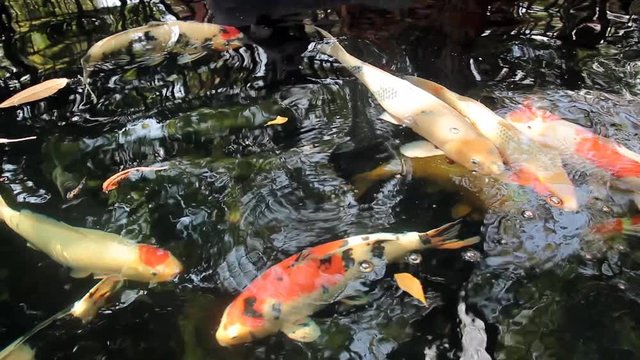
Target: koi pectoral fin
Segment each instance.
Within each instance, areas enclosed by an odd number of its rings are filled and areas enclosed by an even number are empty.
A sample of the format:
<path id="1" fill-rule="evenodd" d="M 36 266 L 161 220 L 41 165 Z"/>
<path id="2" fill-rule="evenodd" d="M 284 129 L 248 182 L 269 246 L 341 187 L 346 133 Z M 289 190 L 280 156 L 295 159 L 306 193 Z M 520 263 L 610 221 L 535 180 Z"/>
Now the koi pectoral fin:
<path id="1" fill-rule="evenodd" d="M 316 340 L 319 336 L 321 332 L 318 326 L 314 321 L 307 317 L 300 320 L 296 322 L 283 325 L 281 331 L 287 335 L 291 339 L 302 342 L 310 342 Z"/>
<path id="2" fill-rule="evenodd" d="M 400 150 L 401 154 L 407 157 L 412 158 L 424 158 L 428 157 L 444 155 L 444 152 L 438 149 L 431 143 L 422 139 L 417 141 L 411 142 L 401 146 Z"/>
<path id="3" fill-rule="evenodd" d="M 90 271 L 85 269 L 73 268 L 72 270 L 71 268 L 70 276 L 76 278 L 84 278 L 88 276 L 93 272 Z"/>
<path id="4" fill-rule="evenodd" d="M 395 125 L 403 125 L 403 122 L 399 119 L 395 117 L 387 112 L 385 112 L 378 116 L 379 119 L 386 121 Z"/>

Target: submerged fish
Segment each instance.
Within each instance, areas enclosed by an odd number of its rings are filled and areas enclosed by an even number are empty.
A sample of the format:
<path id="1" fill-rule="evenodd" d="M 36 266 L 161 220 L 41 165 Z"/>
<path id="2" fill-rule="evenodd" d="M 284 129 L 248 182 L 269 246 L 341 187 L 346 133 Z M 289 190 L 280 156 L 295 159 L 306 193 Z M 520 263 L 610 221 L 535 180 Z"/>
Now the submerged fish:
<path id="1" fill-rule="evenodd" d="M 442 100 L 468 119 L 479 131 L 496 145 L 512 169 L 512 173 L 508 175 L 508 180 L 518 182 L 523 185 L 532 187 L 538 192 L 543 194 L 548 191 L 558 199 L 551 198 L 547 201 L 552 205 L 558 206 L 568 211 L 575 211 L 579 208 L 575 188 L 563 167 L 561 159 L 556 152 L 547 150 L 532 141 L 524 134 L 520 130 L 479 102 L 470 98 L 462 96 L 434 82 L 416 77 L 408 76 L 404 78 Z"/>
<path id="2" fill-rule="evenodd" d="M 499 180 L 479 175 L 447 159 L 445 155 L 430 144 L 421 141 L 417 141 L 401 146 L 400 151 L 404 157 L 398 159 L 394 159 L 370 171 L 358 174 L 351 178 L 351 182 L 359 195 L 364 194 L 374 183 L 386 180 L 398 175 L 425 180 L 441 189 L 453 193 L 459 193 L 462 197 L 462 202 L 452 208 L 451 215 L 455 218 L 465 216 L 474 210 L 481 213 L 488 209 L 501 208 L 514 199 L 516 194 L 508 188 L 500 185 Z M 507 179 L 503 182 L 520 185 L 521 183 Z M 431 149 L 426 145 L 431 145 Z"/>
<path id="3" fill-rule="evenodd" d="M 509 113 L 505 118 L 524 133 L 535 141 L 555 149 L 566 158 L 573 160 L 577 157 L 586 161 L 601 170 L 616 178 L 614 182 L 627 190 L 640 191 L 640 155 L 619 144 L 613 140 L 600 136 L 581 126 L 564 120 L 548 111 L 537 109 L 527 103 L 520 108 Z"/>
<path id="4" fill-rule="evenodd" d="M 335 58 L 344 65 L 370 90 L 376 99 L 386 112 L 381 118 L 394 124 L 407 126 L 442 150 L 448 157 L 471 170 L 477 171 L 484 175 L 496 175 L 502 173 L 504 169 L 502 157 L 494 144 L 482 135 L 457 112 L 441 100 L 407 81 L 360 60 L 351 55 L 327 32 L 316 27 L 317 31 L 321 33 L 325 38 L 332 39 L 331 43 L 320 45 L 319 51 Z"/>
<path id="5" fill-rule="evenodd" d="M 24 350 L 28 354 L 34 352 L 27 346 L 23 343 L 36 333 L 55 321 L 69 315 L 79 319 L 84 323 L 88 322 L 95 316 L 99 309 L 103 307 L 110 296 L 121 287 L 123 280 L 120 276 L 110 276 L 103 279 L 97 284 L 81 299 L 76 302 L 71 306 L 52 316 L 36 326 L 27 333 L 16 340 L 0 352 L 0 360 L 9 359 L 20 359 L 19 355 L 23 354 Z"/>
<path id="6" fill-rule="evenodd" d="M 605 239 L 620 235 L 631 236 L 640 236 L 640 215 L 635 215 L 635 216 L 624 218 L 614 218 L 592 225 L 589 229 L 589 233 Z"/>
<path id="7" fill-rule="evenodd" d="M 255 340 L 281 331 L 294 340 L 307 342 L 315 340 L 321 334 L 318 326 L 308 316 L 330 303 L 353 295 L 350 285 L 356 284 L 358 280 L 374 280 L 384 275 L 386 263 L 398 262 L 411 253 L 428 248 L 441 248 L 454 249 L 477 243 L 480 237 L 475 237 L 464 240 L 454 239 L 458 232 L 460 225 L 452 222 L 439 228 L 423 233 L 412 232 L 399 234 L 379 233 L 352 237 L 319 245 L 296 254 L 271 267 L 249 284 L 245 290 L 226 308 L 216 334 L 217 341 L 225 347 Z"/>
<path id="8" fill-rule="evenodd" d="M 92 67 L 114 53 L 126 51 L 135 55 L 142 54 L 151 58 L 155 62 L 161 60 L 166 52 L 177 51 L 183 53 L 177 62 L 182 63 L 192 61 L 204 55 L 208 49 L 222 51 L 239 47 L 243 45 L 243 35 L 236 27 L 206 23 L 178 21 L 168 22 L 151 22 L 147 25 L 123 31 L 110 36 L 99 41 L 92 46 L 81 60 L 83 71 L 83 78 L 86 88 L 92 93 L 88 86 L 88 77 Z"/>
<path id="9" fill-rule="evenodd" d="M 55 261 L 72 269 L 71 276 L 76 277 L 86 277 L 92 273 L 97 277 L 112 275 L 118 275 L 124 278 L 137 281 L 154 283 L 173 280 L 182 270 L 182 265 L 170 252 L 157 247 L 145 244 L 139 244 L 114 234 L 92 229 L 71 226 L 36 213 L 26 210 L 16 211 L 9 207 L 0 196 L 0 218 L 13 230 L 27 240 L 29 246 L 45 253 Z"/>

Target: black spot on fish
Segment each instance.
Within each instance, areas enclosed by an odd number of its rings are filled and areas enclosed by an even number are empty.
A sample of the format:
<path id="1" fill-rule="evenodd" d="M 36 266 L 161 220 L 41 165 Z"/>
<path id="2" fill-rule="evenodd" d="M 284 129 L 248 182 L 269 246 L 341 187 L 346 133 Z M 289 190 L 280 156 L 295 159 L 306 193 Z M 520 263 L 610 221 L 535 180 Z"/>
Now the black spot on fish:
<path id="1" fill-rule="evenodd" d="M 255 306 L 257 300 L 255 297 L 251 296 L 252 297 L 247 297 L 244 301 L 244 308 L 243 312 L 245 316 L 253 318 L 263 318 L 263 315 L 253 307 Z"/>
<path id="2" fill-rule="evenodd" d="M 272 312 L 275 320 L 279 320 L 282 312 L 281 305 L 282 304 L 278 302 L 274 302 L 272 306 Z"/>
<path id="3" fill-rule="evenodd" d="M 321 290 L 323 295 L 325 295 L 329 293 L 330 289 L 325 285 L 321 285 Z"/>
<path id="4" fill-rule="evenodd" d="M 295 259 L 294 260 L 288 267 L 289 268 L 296 266 L 299 263 L 305 260 L 309 255 L 310 254 L 306 251 L 301 251 L 303 252 L 298 253 Z"/>
<path id="5" fill-rule="evenodd" d="M 368 236 L 363 236 L 362 239 L 363 241 L 367 241 L 371 238 Z"/>
<path id="6" fill-rule="evenodd" d="M 283 277 L 281 276 L 277 276 L 276 279 L 276 281 L 283 281 Z"/>
<path id="7" fill-rule="evenodd" d="M 332 256 L 328 256 L 319 260 L 319 264 L 322 268 L 322 266 L 326 267 L 330 267 L 332 262 Z"/>
<path id="8" fill-rule="evenodd" d="M 432 241 L 431 237 L 426 234 L 419 234 L 419 239 L 420 239 L 422 244 L 425 245 L 429 245 L 433 242 Z"/>
<path id="9" fill-rule="evenodd" d="M 384 244 L 383 246 L 384 241 L 378 241 L 374 242 L 373 247 L 371 251 L 371 253 L 374 258 L 383 259 L 385 254 L 385 249 Z"/>
<path id="10" fill-rule="evenodd" d="M 157 37 L 154 36 L 151 32 L 152 31 L 145 31 L 143 34 L 144 39 L 151 42 L 157 40 Z"/>
<path id="11" fill-rule="evenodd" d="M 342 252 L 342 259 L 345 270 L 348 270 L 355 265 L 355 260 L 352 255 L 353 251 L 352 249 L 347 249 Z"/>

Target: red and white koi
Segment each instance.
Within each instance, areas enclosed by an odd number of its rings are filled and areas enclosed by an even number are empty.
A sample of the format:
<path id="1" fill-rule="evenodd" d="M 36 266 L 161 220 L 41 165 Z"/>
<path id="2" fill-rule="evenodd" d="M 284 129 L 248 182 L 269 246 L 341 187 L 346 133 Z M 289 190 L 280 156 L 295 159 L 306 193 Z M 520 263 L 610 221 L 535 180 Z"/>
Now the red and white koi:
<path id="1" fill-rule="evenodd" d="M 544 110 L 535 108 L 528 102 L 521 107 L 509 113 L 505 118 L 528 136 L 535 141 L 555 149 L 562 155 L 572 160 L 579 158 L 586 161 L 597 168 L 604 171 L 615 178 L 617 184 L 622 183 L 627 190 L 640 191 L 640 155 L 619 144 L 613 140 L 596 134 L 584 127 L 562 119 L 556 115 Z"/>
<path id="2" fill-rule="evenodd" d="M 474 244 L 479 241 L 479 236 L 463 240 L 454 239 L 458 232 L 460 225 L 454 222 L 424 233 L 413 232 L 396 234 L 390 233 L 379 233 L 352 237 L 323 244 L 310 248 L 292 256 L 271 267 L 249 284 L 245 290 L 226 308 L 216 334 L 217 341 L 224 347 L 252 341 L 281 331 L 294 340 L 306 342 L 315 340 L 320 334 L 319 328 L 308 316 L 332 302 L 353 294 L 349 294 L 348 286 L 358 280 L 369 279 L 371 275 L 383 276 L 386 264 L 400 261 L 413 252 L 429 248 L 454 249 Z"/>
<path id="3" fill-rule="evenodd" d="M 92 273 L 97 277 L 116 275 L 126 279 L 144 282 L 154 283 L 173 280 L 182 270 L 182 265 L 169 251 L 150 245 L 137 243 L 114 234 L 92 229 L 71 226 L 36 213 L 26 210 L 17 211 L 9 207 L 0 196 L 0 218 L 14 231 L 27 240 L 29 246 L 45 253 L 58 263 L 71 268 L 71 277 L 85 277 Z"/>
<path id="4" fill-rule="evenodd" d="M 560 207 L 568 211 L 577 211 L 578 203 L 575 188 L 564 169 L 560 156 L 554 152 L 545 149 L 532 141 L 516 127 L 476 100 L 462 96 L 437 83 L 416 77 L 408 76 L 405 79 L 440 99 L 464 116 L 486 137 L 494 143 L 511 168 L 511 172 L 504 176 L 504 174 L 497 176 L 502 180 L 518 183 L 522 185 L 531 187 L 542 195 L 550 194 L 547 200 L 552 205 Z"/>

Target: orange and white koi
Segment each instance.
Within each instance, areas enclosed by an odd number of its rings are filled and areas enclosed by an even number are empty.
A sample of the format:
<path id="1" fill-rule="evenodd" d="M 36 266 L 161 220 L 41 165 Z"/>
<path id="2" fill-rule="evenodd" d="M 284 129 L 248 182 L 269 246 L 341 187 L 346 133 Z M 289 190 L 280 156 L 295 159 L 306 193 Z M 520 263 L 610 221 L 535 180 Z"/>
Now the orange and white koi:
<path id="1" fill-rule="evenodd" d="M 319 327 L 308 317 L 321 308 L 334 301 L 350 296 L 349 285 L 361 280 L 373 280 L 383 276 L 386 264 L 400 261 L 413 252 L 429 248 L 454 249 L 470 245 L 479 242 L 479 236 L 463 240 L 454 239 L 458 232 L 460 225 L 456 223 L 450 223 L 424 233 L 413 232 L 396 234 L 388 233 L 379 233 L 352 237 L 319 245 L 296 254 L 271 267 L 249 284 L 245 290 L 226 308 L 216 334 L 217 341 L 225 347 L 255 340 L 281 331 L 294 340 L 306 342 L 315 340 L 320 334 Z"/>
<path id="2" fill-rule="evenodd" d="M 97 277 L 112 275 L 118 275 L 126 279 L 144 282 L 154 283 L 173 280 L 182 270 L 182 265 L 169 251 L 150 245 L 137 243 L 114 234 L 92 229 L 71 226 L 36 213 L 26 210 L 17 211 L 9 207 L 0 196 L 0 218 L 14 231 L 24 238 L 30 247 L 43 252 L 57 262 L 72 269 L 71 276 L 76 277 L 85 277 L 92 273 Z"/>
<path id="3" fill-rule="evenodd" d="M 118 187 L 121 182 L 135 172 L 150 171 L 155 171 L 164 170 L 169 167 L 136 167 L 124 170 L 117 173 L 113 175 L 103 182 L 102 188 L 103 192 L 108 192 Z"/>
<path id="4" fill-rule="evenodd" d="M 337 59 L 367 87 L 386 112 L 380 118 L 394 124 L 407 126 L 442 150 L 449 158 L 471 170 L 477 171 L 484 175 L 496 175 L 502 173 L 504 169 L 503 160 L 496 146 L 483 136 L 458 113 L 438 98 L 407 81 L 360 60 L 348 53 L 331 34 L 317 27 L 315 29 L 332 42 L 320 45 L 318 49 L 322 53 L 329 55 Z"/>
<path id="5" fill-rule="evenodd" d="M 434 82 L 416 77 L 408 76 L 404 78 L 442 100 L 468 119 L 483 135 L 493 142 L 512 169 L 511 174 L 507 175 L 508 180 L 527 186 L 533 186 L 534 190 L 542 194 L 547 192 L 556 197 L 547 200 L 551 205 L 558 206 L 568 211 L 575 211 L 578 207 L 578 203 L 575 188 L 563 167 L 561 159 L 556 153 L 543 148 L 531 140 L 516 127 L 476 100 L 462 96 Z"/>
<path id="6" fill-rule="evenodd" d="M 509 113 L 505 118 L 533 140 L 555 149 L 562 155 L 571 159 L 579 158 L 584 160 L 607 173 L 628 186 L 627 190 L 640 190 L 640 155 L 619 144 L 613 140 L 596 134 L 584 127 L 562 119 L 556 115 L 544 110 L 535 108 L 528 102 L 521 107 Z"/>

